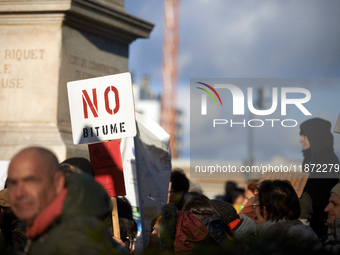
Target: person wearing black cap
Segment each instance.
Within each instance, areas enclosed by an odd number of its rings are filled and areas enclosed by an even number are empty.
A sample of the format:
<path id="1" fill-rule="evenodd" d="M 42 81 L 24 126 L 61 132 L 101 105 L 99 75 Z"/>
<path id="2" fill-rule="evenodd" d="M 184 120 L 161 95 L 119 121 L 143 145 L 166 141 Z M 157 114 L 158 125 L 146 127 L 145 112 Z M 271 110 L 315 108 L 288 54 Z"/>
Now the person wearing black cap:
<path id="1" fill-rule="evenodd" d="M 95 176 L 94 171 L 94 169 L 91 163 L 88 159 L 81 157 L 70 157 L 72 158 L 68 158 L 61 163 L 62 164 L 68 164 L 76 167 L 86 173 L 92 176 L 93 177 Z"/>
<path id="2" fill-rule="evenodd" d="M 327 215 L 323 210 L 326 206 L 330 191 L 335 184 L 339 181 L 339 173 L 335 172 L 335 167 L 339 166 L 339 161 L 337 156 L 335 155 L 333 145 L 333 136 L 331 132 L 331 124 L 329 121 L 319 118 L 313 118 L 303 122 L 300 126 L 300 143 L 304 146 L 302 151 L 304 157 L 302 165 L 302 171 L 310 173 L 308 180 L 304 189 L 304 192 L 300 200 L 301 210 L 302 212 L 310 212 L 312 215 L 300 215 L 300 218 L 306 218 L 310 220 L 310 225 L 316 234 L 320 237 L 323 235 L 323 225 Z M 311 201 L 312 208 L 306 208 L 306 204 L 311 204 L 307 201 Z"/>
<path id="3" fill-rule="evenodd" d="M 214 207 L 218 213 L 219 213 L 223 220 L 228 226 L 233 233 L 236 239 L 237 238 L 245 238 L 250 236 L 255 235 L 256 229 L 256 225 L 254 221 L 249 217 L 243 214 L 237 214 L 237 212 L 235 208 L 234 208 L 232 204 L 222 200 L 216 199 L 211 200 L 211 201 Z"/>

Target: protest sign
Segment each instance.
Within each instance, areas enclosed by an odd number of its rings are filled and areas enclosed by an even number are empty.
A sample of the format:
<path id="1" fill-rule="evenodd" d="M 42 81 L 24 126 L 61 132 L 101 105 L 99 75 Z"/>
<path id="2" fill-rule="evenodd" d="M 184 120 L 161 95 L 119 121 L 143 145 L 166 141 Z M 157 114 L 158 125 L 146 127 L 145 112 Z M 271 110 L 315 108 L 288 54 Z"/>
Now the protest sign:
<path id="1" fill-rule="evenodd" d="M 126 192 L 125 191 L 123 171 L 122 162 L 119 144 L 119 140 L 109 141 L 100 143 L 90 144 L 88 145 L 90 157 L 91 164 L 93 165 L 95 175 L 95 179 L 105 188 L 108 193 L 110 197 L 124 196 Z"/>
<path id="2" fill-rule="evenodd" d="M 274 172 L 270 172 L 263 174 L 263 178 L 259 179 L 259 183 L 264 180 L 277 180 L 275 179 L 284 180 L 288 180 L 292 185 L 299 198 L 301 197 L 305 186 L 309 177 L 310 173 L 304 172 L 278 172 L 280 173 Z"/>
<path id="3" fill-rule="evenodd" d="M 134 217 L 139 225 L 139 235 L 136 242 L 136 250 L 142 249 L 147 243 L 149 235 L 152 231 L 150 226 L 151 220 L 161 212 L 161 208 L 167 203 L 169 180 L 170 182 L 171 168 L 170 137 L 154 120 L 136 113 L 136 120 L 138 132 L 135 138 L 125 138 L 121 140 L 121 149 L 123 164 L 125 185 L 126 187 L 126 196 L 129 200 L 134 210 Z"/>
<path id="4" fill-rule="evenodd" d="M 134 136 L 136 132 L 135 116 L 131 77 L 130 73 L 119 74 L 69 82 L 67 84 L 71 120 L 73 139 L 74 144 L 78 144 L 89 143 L 89 148 L 90 160 L 94 168 L 96 180 L 104 186 L 111 197 L 121 195 L 125 195 L 125 190 L 122 171 L 120 150 L 118 141 L 107 141 L 127 137 Z"/>
<path id="5" fill-rule="evenodd" d="M 90 160 L 94 168 L 95 178 L 106 190 L 111 198 L 113 205 L 112 217 L 113 223 L 114 235 L 120 239 L 117 205 L 115 196 L 121 196 L 125 195 L 125 191 L 124 180 L 119 143 L 118 139 L 125 137 L 131 137 L 135 136 L 136 132 L 134 105 L 131 77 L 130 72 L 113 75 L 76 81 L 67 83 L 73 140 L 73 144 L 81 144 L 88 143 L 89 148 Z"/>
<path id="6" fill-rule="evenodd" d="M 136 133 L 134 106 L 131 77 L 130 73 L 119 74 L 69 82 L 67 84 L 69 104 L 71 119 L 73 142 L 75 144 L 93 143 L 101 141 L 105 141 L 119 139 L 125 137 L 133 137 Z"/>
<path id="7" fill-rule="evenodd" d="M 131 77 L 130 73 L 118 74 L 89 79 L 75 81 L 67 83 L 72 128 L 73 140 L 74 144 L 89 143 L 89 149 L 90 159 L 95 171 L 96 180 L 104 186 L 111 197 L 121 195 L 125 195 L 125 189 L 123 179 L 120 150 L 118 141 L 108 141 L 126 137 L 134 136 L 136 132 L 135 116 Z M 102 143 L 97 143 L 101 141 L 106 141 Z"/>

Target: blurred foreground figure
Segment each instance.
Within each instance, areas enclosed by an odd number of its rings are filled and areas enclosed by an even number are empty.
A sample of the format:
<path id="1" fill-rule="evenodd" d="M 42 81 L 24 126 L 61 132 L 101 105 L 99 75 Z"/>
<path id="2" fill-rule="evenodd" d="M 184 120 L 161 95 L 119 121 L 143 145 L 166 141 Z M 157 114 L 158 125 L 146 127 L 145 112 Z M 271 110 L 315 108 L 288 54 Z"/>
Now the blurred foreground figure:
<path id="1" fill-rule="evenodd" d="M 59 167 L 57 158 L 51 151 L 38 147 L 31 147 L 23 150 L 14 156 L 9 165 L 7 182 L 9 198 L 13 213 L 26 224 L 26 235 L 28 239 L 25 251 L 31 255 L 37 254 L 41 255 L 48 254 L 113 254 L 115 244 L 105 225 L 105 220 L 112 210 L 112 204 L 104 188 L 88 175 L 76 173 L 69 175 L 66 179 Z"/>

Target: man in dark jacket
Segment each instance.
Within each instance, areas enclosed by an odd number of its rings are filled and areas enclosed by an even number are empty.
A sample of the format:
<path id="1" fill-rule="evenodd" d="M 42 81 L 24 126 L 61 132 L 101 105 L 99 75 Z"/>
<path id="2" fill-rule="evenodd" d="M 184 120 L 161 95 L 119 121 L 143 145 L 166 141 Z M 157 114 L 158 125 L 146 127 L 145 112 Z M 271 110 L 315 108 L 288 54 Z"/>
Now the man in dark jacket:
<path id="1" fill-rule="evenodd" d="M 300 141 L 303 145 L 303 151 L 304 158 L 302 166 L 302 171 L 311 173 L 304 189 L 304 194 L 300 200 L 300 202 L 302 211 L 309 211 L 302 205 L 306 204 L 304 200 L 311 199 L 312 205 L 312 213 L 310 217 L 310 225 L 317 235 L 321 237 L 324 222 L 327 216 L 323 209 L 326 207 L 330 191 L 339 180 L 339 173 L 334 170 L 339 166 L 339 161 L 334 152 L 333 143 L 333 136 L 331 132 L 331 124 L 329 121 L 319 118 L 314 118 L 303 122 L 300 126 L 300 133 L 301 137 Z M 304 214 L 301 218 L 307 218 Z"/>
<path id="2" fill-rule="evenodd" d="M 48 150 L 38 147 L 31 147 L 23 150 L 14 156 L 9 165 L 7 182 L 10 202 L 13 210 L 17 217 L 26 223 L 26 233 L 28 240 L 26 247 L 26 252 L 31 255 L 38 254 L 42 255 L 47 254 L 112 254 L 114 243 L 105 225 L 104 221 L 107 215 L 111 213 L 112 205 L 104 188 L 92 178 L 85 174 L 73 173 L 66 180 L 59 168 L 58 160 L 55 155 Z"/>

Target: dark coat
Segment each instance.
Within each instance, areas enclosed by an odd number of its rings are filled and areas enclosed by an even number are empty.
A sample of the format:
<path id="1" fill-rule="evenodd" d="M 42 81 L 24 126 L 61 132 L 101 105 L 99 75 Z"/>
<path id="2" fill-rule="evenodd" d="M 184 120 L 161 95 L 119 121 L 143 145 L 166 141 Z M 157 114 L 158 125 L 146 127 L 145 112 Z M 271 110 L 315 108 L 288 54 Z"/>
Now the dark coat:
<path id="1" fill-rule="evenodd" d="M 161 232 L 160 236 L 162 249 L 166 254 L 168 252 L 176 254 L 192 254 L 193 250 L 197 248 L 197 245 L 201 245 L 204 247 L 217 247 L 227 241 L 227 237 L 224 230 L 222 219 L 219 217 L 209 217 L 202 220 L 193 213 L 186 211 L 177 211 L 177 208 L 171 204 L 167 204 L 162 209 Z"/>
<path id="2" fill-rule="evenodd" d="M 28 254 L 33 255 L 37 254 L 42 255 L 46 254 L 50 255 L 54 254 L 59 255 L 68 254 L 112 254 L 114 245 L 112 237 L 109 233 L 104 220 L 112 210 L 112 203 L 104 188 L 92 178 L 84 174 L 78 174 L 74 173 L 67 178 L 66 183 L 66 187 L 68 191 L 64 204 L 62 213 L 44 233 L 28 241 Z"/>
<path id="3" fill-rule="evenodd" d="M 335 219 L 334 223 L 334 227 L 333 227 L 328 224 L 327 225 L 327 232 L 326 236 L 322 239 L 322 243 L 325 248 L 325 250 L 333 253 L 334 254 L 339 254 L 340 252 L 340 219 Z"/>
<path id="4" fill-rule="evenodd" d="M 321 242 L 320 244 L 317 236 L 311 228 L 312 227 L 302 224 L 302 222 L 296 219 L 297 220 L 279 220 L 278 222 L 270 221 L 266 221 L 262 222 L 257 225 L 257 234 L 260 236 L 272 236 L 270 235 L 279 236 L 293 237 L 295 238 L 310 239 L 316 242 L 321 246 Z"/>
<path id="5" fill-rule="evenodd" d="M 302 168 L 304 171 L 307 167 L 311 170 L 313 166 L 310 164 L 315 164 L 313 173 L 310 170 L 310 175 L 303 192 L 307 192 L 311 199 L 313 212 L 311 216 L 310 225 L 319 237 L 321 238 L 324 221 L 328 215 L 323 211 L 327 205 L 330 194 L 330 190 L 339 182 L 339 173 L 334 171 L 334 165 L 339 165 L 338 157 L 335 155 L 333 145 L 333 136 L 331 132 L 331 122 L 318 118 L 313 118 L 302 123 L 300 127 L 301 133 L 307 137 L 310 144 L 310 148 L 303 151 L 304 157 Z M 316 172 L 316 166 L 322 166 L 322 168 L 326 172 Z M 333 171 L 330 170 L 333 164 Z M 327 165 L 324 169 L 323 167 Z"/>

